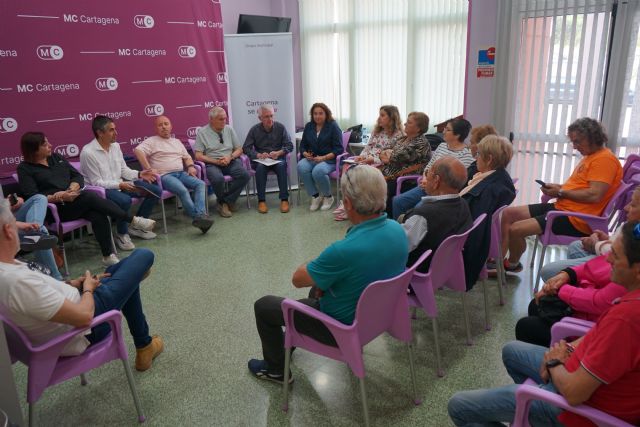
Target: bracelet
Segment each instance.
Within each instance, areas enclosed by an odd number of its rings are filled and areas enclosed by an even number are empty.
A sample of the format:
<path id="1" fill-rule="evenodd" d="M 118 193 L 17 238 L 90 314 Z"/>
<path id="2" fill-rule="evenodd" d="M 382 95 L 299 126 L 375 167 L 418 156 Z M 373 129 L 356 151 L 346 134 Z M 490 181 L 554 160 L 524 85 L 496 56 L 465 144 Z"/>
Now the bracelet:
<path id="1" fill-rule="evenodd" d="M 82 294 L 89 293 L 93 294 L 93 290 L 84 290 L 83 289 Z"/>
<path id="2" fill-rule="evenodd" d="M 193 164 L 191 164 L 187 166 L 187 169 L 191 167 L 195 168 L 195 165 Z"/>

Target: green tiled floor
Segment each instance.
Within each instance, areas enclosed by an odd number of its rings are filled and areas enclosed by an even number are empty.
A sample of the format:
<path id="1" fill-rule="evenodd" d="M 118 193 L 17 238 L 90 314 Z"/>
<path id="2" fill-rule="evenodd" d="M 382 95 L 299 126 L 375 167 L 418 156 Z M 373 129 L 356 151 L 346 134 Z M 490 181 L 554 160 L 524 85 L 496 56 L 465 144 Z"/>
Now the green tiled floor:
<path id="1" fill-rule="evenodd" d="M 262 357 L 253 312 L 253 301 L 266 294 L 298 298 L 305 296 L 305 290 L 296 290 L 290 283 L 292 273 L 298 265 L 311 259 L 330 243 L 344 235 L 348 223 L 334 222 L 329 212 L 309 212 L 306 205 L 292 208 L 289 214 L 278 213 L 277 200 L 269 195 L 271 211 L 266 216 L 243 207 L 230 219 L 216 218 L 216 224 L 207 235 L 201 235 L 185 217 L 168 216 L 169 233 L 151 241 L 133 240 L 137 244 L 154 250 L 156 259 L 151 275 L 142 285 L 143 303 L 151 330 L 164 338 L 166 347 L 150 371 L 134 374 L 149 425 L 244 426 L 352 426 L 362 422 L 358 383 L 345 365 L 301 351 L 293 356 L 295 384 L 292 389 L 288 414 L 281 411 L 281 388 L 273 383 L 257 380 L 249 375 L 246 365 L 249 358 Z M 438 291 L 441 345 L 446 377 L 436 378 L 431 322 L 422 312 L 414 322 L 415 350 L 419 392 L 424 404 L 415 407 L 412 402 L 406 347 L 387 336 L 377 339 L 365 348 L 367 387 L 372 424 L 383 426 L 451 426 L 446 410 L 446 401 L 457 390 L 505 384 L 509 380 L 500 360 L 500 347 L 513 337 L 514 323 L 524 313 L 531 297 L 529 268 L 522 273 L 509 278 L 505 291 L 506 305 L 499 307 L 495 280 L 489 280 L 492 331 L 485 331 L 482 289 L 479 284 L 468 296 L 474 346 L 466 346 L 459 295 L 446 291 Z M 89 374 L 89 385 L 81 387 L 78 380 L 69 381 L 46 391 L 37 406 L 36 412 L 39 425 L 136 425 L 136 416 L 121 364 L 112 363 Z M 86 238 L 69 251 L 69 260 L 75 276 L 85 270 L 99 271 L 99 250 L 92 237 Z M 26 368 L 17 364 L 14 368 L 25 415 Z M 127 335 L 131 365 L 135 348 Z"/>

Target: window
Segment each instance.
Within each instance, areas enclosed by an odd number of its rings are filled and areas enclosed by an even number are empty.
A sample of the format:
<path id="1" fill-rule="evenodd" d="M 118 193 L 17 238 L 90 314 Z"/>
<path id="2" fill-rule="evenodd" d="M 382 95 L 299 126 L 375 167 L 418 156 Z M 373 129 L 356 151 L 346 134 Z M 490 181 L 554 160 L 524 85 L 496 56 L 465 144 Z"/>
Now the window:
<path id="1" fill-rule="evenodd" d="M 315 102 L 325 102 L 343 126 L 364 123 L 366 127 L 372 125 L 377 117 L 379 105 L 396 104 L 405 118 L 410 111 L 424 111 L 429 115 L 433 124 L 461 114 L 463 109 L 468 0 L 437 1 L 430 0 L 299 0 L 300 8 L 304 104 L 307 108 Z"/>

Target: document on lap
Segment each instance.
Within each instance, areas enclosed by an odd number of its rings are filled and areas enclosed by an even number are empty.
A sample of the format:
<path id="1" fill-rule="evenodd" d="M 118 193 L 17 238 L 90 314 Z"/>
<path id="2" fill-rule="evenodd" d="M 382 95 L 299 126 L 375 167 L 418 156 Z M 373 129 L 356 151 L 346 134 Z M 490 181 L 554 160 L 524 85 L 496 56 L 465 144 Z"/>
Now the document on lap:
<path id="1" fill-rule="evenodd" d="M 159 198 L 161 197 L 161 195 L 158 190 L 160 188 L 154 185 L 151 185 L 145 181 L 141 180 L 136 180 L 132 182 L 134 183 L 133 184 L 137 189 L 142 190 L 146 193 L 147 193 Z"/>
<path id="2" fill-rule="evenodd" d="M 281 160 L 276 160 L 268 158 L 266 159 L 254 159 L 253 161 L 260 163 L 266 166 L 271 166 L 281 162 Z"/>

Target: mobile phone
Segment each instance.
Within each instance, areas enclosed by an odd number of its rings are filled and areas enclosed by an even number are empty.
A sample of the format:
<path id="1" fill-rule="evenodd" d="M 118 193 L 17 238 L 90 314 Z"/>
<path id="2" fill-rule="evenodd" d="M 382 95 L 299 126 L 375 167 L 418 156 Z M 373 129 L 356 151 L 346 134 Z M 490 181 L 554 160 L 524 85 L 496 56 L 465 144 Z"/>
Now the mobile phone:
<path id="1" fill-rule="evenodd" d="M 539 184 L 541 187 L 546 188 L 547 188 L 547 184 L 544 181 L 537 179 L 534 181 Z"/>
<path id="2" fill-rule="evenodd" d="M 18 202 L 18 198 L 16 193 L 15 193 L 8 195 L 8 199 L 11 206 L 13 206 L 17 204 Z"/>

